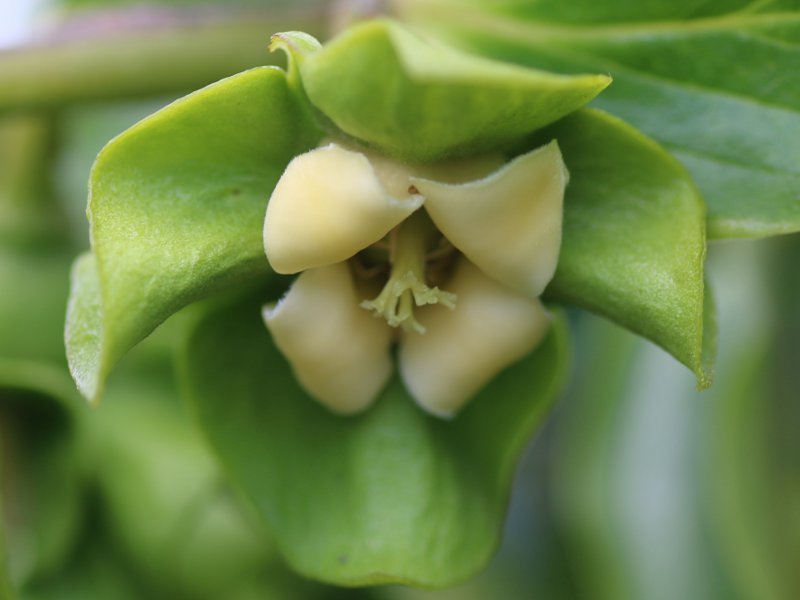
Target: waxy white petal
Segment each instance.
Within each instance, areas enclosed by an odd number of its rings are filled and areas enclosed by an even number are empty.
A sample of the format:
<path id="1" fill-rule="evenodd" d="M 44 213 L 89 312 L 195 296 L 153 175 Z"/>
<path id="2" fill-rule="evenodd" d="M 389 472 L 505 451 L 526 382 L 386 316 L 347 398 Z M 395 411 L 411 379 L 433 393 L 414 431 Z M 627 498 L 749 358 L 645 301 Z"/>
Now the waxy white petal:
<path id="1" fill-rule="evenodd" d="M 392 332 L 383 320 L 376 319 L 358 305 L 362 299 L 355 289 L 349 267 L 344 262 L 306 271 L 299 276 L 287 293 L 275 307 L 264 307 L 263 317 L 276 345 L 291 365 L 298 380 L 309 394 L 332 411 L 343 414 L 351 414 L 363 410 L 374 401 L 392 373 L 393 368 L 389 350 Z"/>
<path id="2" fill-rule="evenodd" d="M 554 275 L 560 249 L 564 192 L 568 177 L 558 145 L 554 142 L 519 157 L 486 178 L 459 185 L 448 184 L 425 179 L 412 178 L 411 182 L 425 198 L 425 207 L 436 226 L 452 244 L 490 277 L 530 297 L 539 296 Z"/>
<path id="3" fill-rule="evenodd" d="M 273 269 L 280 273 L 294 273 L 343 261 L 382 238 L 393 228 L 422 205 L 422 197 L 407 194 L 403 197 L 393 197 L 384 187 L 367 158 L 362 154 L 331 144 L 293 158 L 274 190 L 267 207 L 264 228 L 264 246 L 267 257 Z"/>
<path id="4" fill-rule="evenodd" d="M 501 371 L 519 360 L 534 349 L 543 338 L 549 326 L 550 318 L 539 300 L 526 297 L 489 278 L 462 257 L 446 287 L 459 297 L 455 310 L 438 307 L 424 307 L 419 310 L 419 321 L 428 329 L 424 335 L 409 333 L 402 337 L 399 355 L 399 370 L 406 387 L 414 399 L 428 412 L 443 417 L 452 416 L 483 387 Z"/>

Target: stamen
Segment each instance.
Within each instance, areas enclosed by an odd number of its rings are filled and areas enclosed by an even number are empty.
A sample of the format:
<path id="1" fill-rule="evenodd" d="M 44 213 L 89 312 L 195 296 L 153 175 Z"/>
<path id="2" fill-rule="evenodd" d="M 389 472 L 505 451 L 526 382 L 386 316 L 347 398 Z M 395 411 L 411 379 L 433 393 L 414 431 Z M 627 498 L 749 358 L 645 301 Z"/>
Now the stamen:
<path id="1" fill-rule="evenodd" d="M 439 304 L 451 309 L 455 307 L 456 295 L 427 285 L 425 278 L 427 255 L 431 247 L 440 235 L 425 212 L 417 211 L 402 223 L 392 234 L 390 261 L 392 266 L 389 278 L 379 295 L 374 300 L 366 300 L 361 303 L 362 308 L 374 311 L 376 315 L 384 318 L 391 327 L 402 327 L 406 331 L 415 331 L 421 334 L 425 332 L 425 328 L 414 318 L 413 311 L 414 305 Z"/>

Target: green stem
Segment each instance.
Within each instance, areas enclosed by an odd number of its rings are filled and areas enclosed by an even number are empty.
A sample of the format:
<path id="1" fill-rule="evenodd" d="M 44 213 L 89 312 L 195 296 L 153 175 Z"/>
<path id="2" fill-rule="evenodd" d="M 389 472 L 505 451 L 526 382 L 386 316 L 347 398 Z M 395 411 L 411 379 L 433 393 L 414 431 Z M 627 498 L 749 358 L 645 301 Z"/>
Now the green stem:
<path id="1" fill-rule="evenodd" d="M 64 240 L 68 234 L 64 216 L 57 201 L 50 177 L 56 144 L 55 119 L 44 115 L 19 115 L 0 119 L 0 240 L 4 243 L 11 242 L 34 243 L 43 239 Z"/>
<path id="2" fill-rule="evenodd" d="M 38 43 L 0 51 L 0 112 L 52 108 L 71 103 L 178 93 L 197 88 L 250 67 L 273 63 L 282 59 L 266 51 L 271 33 L 288 29 L 303 29 L 316 36 L 323 36 L 325 21 L 322 14 L 280 14 L 239 10 L 203 11 L 194 8 L 180 10 L 150 9 L 145 13 L 128 10 L 104 12 L 102 19 L 84 17 L 81 22 L 71 24 Z"/>

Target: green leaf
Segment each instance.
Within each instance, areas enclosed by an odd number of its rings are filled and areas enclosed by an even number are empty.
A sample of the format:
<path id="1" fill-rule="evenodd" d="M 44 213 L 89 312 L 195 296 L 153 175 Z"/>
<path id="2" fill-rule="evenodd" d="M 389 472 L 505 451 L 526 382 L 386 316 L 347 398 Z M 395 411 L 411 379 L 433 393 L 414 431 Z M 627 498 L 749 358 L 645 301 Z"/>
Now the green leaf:
<path id="1" fill-rule="evenodd" d="M 24 114 L 0 118 L 0 240 L 5 244 L 32 245 L 39 241 L 64 237 L 65 230 L 64 215 L 56 202 L 50 175 L 55 147 L 55 119 L 36 115 Z"/>
<path id="2" fill-rule="evenodd" d="M 106 600 L 140 600 L 144 598 L 159 598 L 150 590 L 145 588 L 138 579 L 138 574 L 133 571 L 120 554 L 108 535 L 96 521 L 89 518 L 90 535 L 85 536 L 77 547 L 72 549 L 68 562 L 57 572 L 46 578 L 34 581 L 20 590 L 19 600 L 83 600 L 87 598 L 102 598 Z"/>
<path id="3" fill-rule="evenodd" d="M 0 597 L 9 600 L 14 600 L 16 596 L 13 591 L 8 569 L 7 550 L 5 540 L 5 523 L 0 522 Z M 2 510 L 2 500 L 0 497 L 0 510 Z"/>
<path id="4" fill-rule="evenodd" d="M 757 2 L 750 0 L 714 0 L 710 1 L 686 0 L 651 0 L 647 2 L 631 3 L 626 0 L 573 0 L 567 3 L 559 0 L 504 0 L 500 2 L 490 2 L 486 0 L 464 0 L 455 2 L 437 2 L 438 5 L 466 5 L 477 6 L 521 18 L 533 19 L 538 18 L 545 23 L 604 24 L 613 25 L 623 23 L 631 23 L 640 24 L 647 21 L 668 19 L 683 20 L 706 17 L 722 16 L 727 13 L 749 11 L 761 4 L 768 4 L 770 9 L 786 9 L 797 3 L 793 0 L 771 0 L 767 3 Z"/>
<path id="5" fill-rule="evenodd" d="M 86 252 L 76 260 L 72 272 L 72 282 L 66 319 L 65 342 L 70 371 L 81 393 L 88 398 L 94 399 L 97 395 L 99 360 L 102 355 L 103 331 L 104 326 L 100 298 L 100 291 L 95 256 Z"/>
<path id="6" fill-rule="evenodd" d="M 245 302 L 233 302 L 211 310 L 199 319 L 188 341 L 182 368 L 187 392 L 210 441 L 233 479 L 245 492 L 273 532 L 280 549 L 293 568 L 306 576 L 342 585 L 366 585 L 395 582 L 444 587 L 474 573 L 486 563 L 497 545 L 517 456 L 546 413 L 563 382 L 568 353 L 564 319 L 557 314 L 552 332 L 538 350 L 502 373 L 451 422 L 429 416 L 416 406 L 397 379 L 393 380 L 372 409 L 357 417 L 334 416 L 308 397 L 299 386 L 280 352 L 274 347 L 260 319 L 259 310 L 264 298 L 260 295 Z"/>
<path id="7" fill-rule="evenodd" d="M 506 147 L 530 132 L 554 121 L 584 105 L 608 85 L 610 79 L 603 75 L 565 76 L 513 66 L 468 55 L 418 36 L 390 21 L 376 20 L 352 28 L 317 51 L 301 52 L 296 45 L 285 44 L 297 61 L 302 82 L 311 102 L 343 132 L 398 158 L 419 162 L 433 161 L 448 156 L 481 154 Z"/>
<path id="8" fill-rule="evenodd" d="M 100 567 L 107 577 L 115 575 L 117 590 L 102 597 L 116 598 L 120 592 L 129 592 L 122 597 L 153 598 L 284 598 L 307 597 L 301 592 L 289 593 L 298 579 L 283 568 L 272 545 L 226 484 L 212 455 L 178 399 L 171 359 L 176 340 L 182 336 L 184 318 L 172 319 L 133 350 L 110 380 L 105 395 L 107 401 L 88 412 L 82 412 L 82 443 L 87 466 L 101 503 L 99 511 L 93 503 L 88 509 L 103 516 L 97 523 L 90 519 L 82 548 L 74 549 L 73 560 L 56 575 L 34 587 L 45 598 L 87 597 L 86 586 L 105 576 L 91 572 Z M 139 589 L 131 575 L 144 579 L 149 589 Z M 67 375 L 74 396 L 78 395 Z M 93 260 L 88 254 L 81 262 Z"/>
<path id="9" fill-rule="evenodd" d="M 788 302 L 786 282 L 797 270 L 786 239 L 766 243 L 721 244 L 713 247 L 708 265 L 719 293 L 723 341 L 718 367 L 719 383 L 702 394 L 695 393 L 665 357 L 629 334 L 597 319 L 583 319 L 575 333 L 583 351 L 576 367 L 578 384 L 559 412 L 556 435 L 555 502 L 567 528 L 576 569 L 594 598 L 615 599 L 664 597 L 769 598 L 797 598 L 796 559 L 797 555 L 796 501 L 790 481 L 796 481 L 791 446 L 796 437 L 796 420 L 790 416 L 796 403 L 796 360 L 776 338 L 777 331 L 797 338 L 776 305 L 767 276 L 771 275 Z M 775 384 L 782 355 L 792 372 L 785 388 Z M 657 479 L 658 503 L 648 494 L 631 494 L 631 490 L 651 490 Z M 775 270 L 778 256 L 788 259 L 788 269 L 781 273 Z M 785 306 L 796 315 L 796 302 Z"/>
<path id="10" fill-rule="evenodd" d="M 596 71 L 611 73 L 614 83 L 595 105 L 625 119 L 664 145 L 692 172 L 709 205 L 709 234 L 711 238 L 756 237 L 800 231 L 800 77 L 800 4 L 795 0 L 769 2 L 719 1 L 707 3 L 663 0 L 632 5 L 621 2 L 513 2 L 501 6 L 483 1 L 440 0 L 432 3 L 404 2 L 401 9 L 410 20 L 422 20 L 451 41 L 488 56 L 530 66 L 570 72 Z"/>
<path id="11" fill-rule="evenodd" d="M 164 597 L 219 598 L 256 576 L 275 561 L 274 551 L 264 535 L 244 514 L 239 504 L 224 484 L 214 459 L 192 424 L 175 401 L 177 393 L 170 381 L 158 381 L 157 373 L 123 368 L 122 379 L 114 379 L 107 392 L 109 400 L 90 415 L 92 449 L 99 488 L 103 494 L 106 522 L 116 541 L 139 571 L 167 592 Z"/>
<path id="12" fill-rule="evenodd" d="M 0 543 L 0 598 L 10 598 L 10 583 L 19 584 L 50 573 L 66 560 L 78 532 L 83 483 L 75 439 L 77 427 L 72 417 L 77 394 L 64 365 L 62 332 L 72 248 L 63 241 L 63 234 L 54 241 L 51 235 L 64 233 L 46 191 L 42 170 L 48 154 L 49 125 L 35 119 L 21 118 L 0 123 L 0 137 L 4 146 L 0 151 L 0 330 L 0 495 L 3 503 Z"/>
<path id="13" fill-rule="evenodd" d="M 82 391 L 89 399 L 98 399 L 109 370 L 122 355 L 170 315 L 192 301 L 246 279 L 268 274 L 261 233 L 266 201 L 283 168 L 294 155 L 313 146 L 318 135 L 303 116 L 286 84 L 284 72 L 268 67 L 247 71 L 219 82 L 179 100 L 118 136 L 102 150 L 92 170 L 89 214 L 98 282 L 89 285 L 92 276 L 86 262 L 76 270 L 69 330 L 92 335 L 68 335 L 70 365 Z"/>
<path id="14" fill-rule="evenodd" d="M 0 436 L 2 440 L 2 472 L 3 524 L 11 581 L 18 584 L 49 574 L 66 560 L 78 533 L 80 522 L 80 508 L 83 497 L 83 474 L 76 441 L 77 426 L 70 409 L 70 400 L 78 400 L 65 371 L 28 362 L 0 359 Z"/>
<path id="15" fill-rule="evenodd" d="M 53 365 L 63 365 L 63 321 L 69 282 L 69 267 L 73 254 L 72 247 L 59 243 L 41 243 L 33 245 L 0 243 L 0 358 L 40 361 Z"/>
<path id="16" fill-rule="evenodd" d="M 713 508 L 708 517 L 718 540 L 717 547 L 736 588 L 745 597 L 776 599 L 798 597 L 800 585 L 795 566 L 800 555 L 800 490 L 797 467 L 800 450 L 798 443 L 797 381 L 800 281 L 796 276 L 800 244 L 800 235 L 755 244 L 720 245 L 714 253 L 716 272 L 727 277 L 726 299 L 731 306 L 723 314 L 723 331 L 730 336 L 725 342 L 719 368 L 721 385 L 715 388 L 709 402 L 702 403 L 706 410 L 698 435 L 707 459 L 708 476 L 702 478 L 702 491 L 708 498 L 706 505 Z"/>
<path id="17" fill-rule="evenodd" d="M 601 112 L 587 109 L 574 114 L 537 135 L 538 143 L 557 138 L 571 177 L 565 195 L 563 240 L 557 272 L 547 291 L 548 297 L 596 312 L 657 343 L 695 372 L 700 388 L 710 384 L 708 351 L 704 357 L 704 310 L 705 207 L 685 169 L 654 142 L 621 121 Z"/>

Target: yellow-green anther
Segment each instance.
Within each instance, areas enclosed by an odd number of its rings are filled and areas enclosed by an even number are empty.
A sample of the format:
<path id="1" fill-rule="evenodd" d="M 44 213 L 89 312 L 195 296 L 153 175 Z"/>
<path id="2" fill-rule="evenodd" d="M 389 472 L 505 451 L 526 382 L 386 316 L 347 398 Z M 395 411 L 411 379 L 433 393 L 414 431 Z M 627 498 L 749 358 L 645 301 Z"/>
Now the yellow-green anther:
<path id="1" fill-rule="evenodd" d="M 425 213 L 417 212 L 406 220 L 392 233 L 390 258 L 391 266 L 391 273 L 387 282 L 381 292 L 375 299 L 362 301 L 361 306 L 384 318 L 391 327 L 401 327 L 406 331 L 415 331 L 420 334 L 425 333 L 425 328 L 414 317 L 413 311 L 414 305 L 419 306 L 434 304 L 440 304 L 451 309 L 455 308 L 456 295 L 427 285 L 425 275 L 427 255 L 439 234 Z"/>

